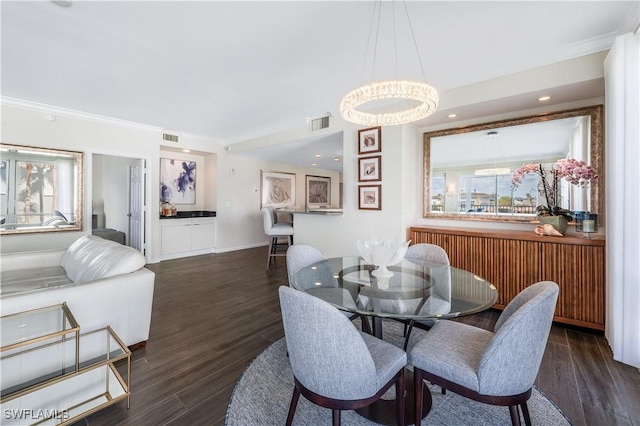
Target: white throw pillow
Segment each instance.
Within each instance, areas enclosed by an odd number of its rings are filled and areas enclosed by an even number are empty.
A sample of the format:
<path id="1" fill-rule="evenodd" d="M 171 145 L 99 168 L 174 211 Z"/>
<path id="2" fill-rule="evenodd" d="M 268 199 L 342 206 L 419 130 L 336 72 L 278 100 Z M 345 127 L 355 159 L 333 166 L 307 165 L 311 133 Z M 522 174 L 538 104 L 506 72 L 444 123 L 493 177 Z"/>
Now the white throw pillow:
<path id="1" fill-rule="evenodd" d="M 68 277 L 75 283 L 83 283 L 137 271 L 145 265 L 145 257 L 138 251 L 130 247 L 92 235 L 86 235 L 75 241 L 67 250 L 61 259 L 61 265 L 65 270 Z"/>

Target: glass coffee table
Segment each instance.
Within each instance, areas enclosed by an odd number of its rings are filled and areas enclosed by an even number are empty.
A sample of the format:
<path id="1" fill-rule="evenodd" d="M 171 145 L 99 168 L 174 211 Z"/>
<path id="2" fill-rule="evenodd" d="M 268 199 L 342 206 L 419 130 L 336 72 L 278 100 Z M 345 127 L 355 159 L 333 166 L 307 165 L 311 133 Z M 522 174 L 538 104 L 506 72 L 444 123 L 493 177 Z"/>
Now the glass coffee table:
<path id="1" fill-rule="evenodd" d="M 48 424 L 63 425 L 72 423 L 90 414 L 115 403 L 126 399 L 129 407 L 130 383 L 130 351 L 110 327 L 80 334 L 80 328 L 67 305 L 63 303 L 1 317 L 0 378 L 1 387 L 0 400 L 3 410 L 3 425 Z M 126 382 L 114 363 L 126 359 Z"/>

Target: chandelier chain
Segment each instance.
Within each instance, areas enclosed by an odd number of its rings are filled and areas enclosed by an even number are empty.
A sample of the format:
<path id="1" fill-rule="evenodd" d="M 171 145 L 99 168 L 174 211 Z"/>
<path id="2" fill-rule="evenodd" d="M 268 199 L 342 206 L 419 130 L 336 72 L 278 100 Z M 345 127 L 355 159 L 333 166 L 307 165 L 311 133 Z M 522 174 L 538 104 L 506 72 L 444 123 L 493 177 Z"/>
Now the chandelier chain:
<path id="1" fill-rule="evenodd" d="M 374 9 L 373 7 L 371 18 L 369 31 L 365 48 L 365 53 L 363 62 L 362 66 L 361 77 L 363 81 L 365 77 L 366 67 L 369 51 L 369 44 L 370 46 L 375 16 L 376 8 L 374 3 Z"/>
<path id="2" fill-rule="evenodd" d="M 376 81 L 357 88 L 346 94 L 340 104 L 340 114 L 346 120 L 358 124 L 368 126 L 377 126 L 398 125 L 418 121 L 430 115 L 437 109 L 439 101 L 437 90 L 432 86 L 424 82 L 404 80 L 398 80 L 398 52 L 395 9 L 392 2 L 393 43 L 395 54 L 395 64 L 396 80 Z M 380 30 L 382 0 L 375 1 L 368 37 L 363 68 L 363 76 L 365 71 L 369 48 L 373 32 L 373 26 L 376 21 L 376 8 L 378 13 L 373 55 L 372 78 L 375 71 L 375 65 L 377 58 L 377 47 Z M 363 105 L 378 101 L 385 101 L 391 99 L 414 102 L 414 106 L 402 110 L 391 112 L 374 112 L 371 108 L 363 110 L 357 108 Z M 404 8 L 423 78 L 425 74 L 416 39 L 405 1 L 403 0 Z"/>
<path id="3" fill-rule="evenodd" d="M 393 34 L 394 47 L 395 59 L 395 78 L 398 79 L 398 52 L 397 39 L 396 28 L 395 7 L 395 3 L 392 3 L 391 6 L 392 10 Z"/>
<path id="4" fill-rule="evenodd" d="M 375 78 L 374 77 L 375 65 L 377 57 L 377 48 L 379 36 L 380 23 L 381 15 L 381 1 L 379 1 L 378 3 L 377 1 L 378 15 L 375 36 L 374 50 L 373 61 L 371 71 L 371 79 Z M 374 9 L 375 11 L 375 7 L 374 5 Z"/>
<path id="5" fill-rule="evenodd" d="M 411 34 L 416 52 L 420 66 L 422 74 L 423 79 L 426 80 L 426 76 L 421 58 L 417 44 L 411 21 L 409 15 L 406 3 L 407 2 L 403 0 L 403 4 L 405 11 Z"/>

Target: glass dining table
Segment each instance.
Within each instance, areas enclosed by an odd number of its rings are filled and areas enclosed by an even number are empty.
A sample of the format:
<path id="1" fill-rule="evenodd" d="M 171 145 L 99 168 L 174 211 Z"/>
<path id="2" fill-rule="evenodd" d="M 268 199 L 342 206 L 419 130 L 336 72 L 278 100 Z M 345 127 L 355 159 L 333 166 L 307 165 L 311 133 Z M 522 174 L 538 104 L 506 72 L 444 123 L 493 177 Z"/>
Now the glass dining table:
<path id="1" fill-rule="evenodd" d="M 381 323 L 383 318 L 411 321 L 419 321 L 454 318 L 479 312 L 488 309 L 496 302 L 498 294 L 495 287 L 484 279 L 468 271 L 437 263 L 403 259 L 400 263 L 388 268 L 392 275 L 387 277 L 377 276 L 373 273 L 376 267 L 367 263 L 359 256 L 331 258 L 312 264 L 297 271 L 294 275 L 291 285 L 295 288 L 317 297 L 333 305 L 341 310 L 371 317 L 373 325 L 372 334 L 383 339 Z"/>
<path id="2" fill-rule="evenodd" d="M 317 297 L 344 311 L 361 315 L 363 319 L 363 331 L 367 331 L 379 338 L 383 338 L 382 323 L 385 318 L 399 320 L 412 325 L 414 321 L 455 318 L 480 312 L 489 308 L 497 301 L 498 293 L 494 285 L 471 272 L 442 264 L 403 259 L 399 264 L 387 267 L 392 276 L 377 276 L 373 273 L 376 267 L 367 263 L 359 256 L 331 258 L 312 264 L 297 271 L 292 278 L 292 287 Z M 362 415 L 381 424 L 395 424 L 394 400 L 382 400 L 357 411 Z M 405 378 L 407 393 L 405 419 L 408 424 L 413 422 L 412 398 L 413 388 L 411 379 Z M 427 415 L 431 407 L 430 393 L 426 391 L 423 406 L 423 417 Z M 368 330 L 368 322 L 366 318 L 371 318 L 372 328 Z"/>

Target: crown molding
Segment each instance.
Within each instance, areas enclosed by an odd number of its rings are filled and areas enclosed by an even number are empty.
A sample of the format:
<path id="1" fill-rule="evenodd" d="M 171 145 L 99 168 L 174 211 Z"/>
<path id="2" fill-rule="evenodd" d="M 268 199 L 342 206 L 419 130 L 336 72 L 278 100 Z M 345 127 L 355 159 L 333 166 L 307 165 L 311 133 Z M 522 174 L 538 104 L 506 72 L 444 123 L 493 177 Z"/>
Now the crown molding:
<path id="1" fill-rule="evenodd" d="M 64 116 L 106 124 L 143 130 L 154 132 L 176 132 L 182 136 L 210 141 L 214 141 L 218 143 L 224 143 L 222 139 L 212 137 L 204 135 L 196 134 L 149 125 L 101 115 L 45 104 L 14 98 L 2 96 L 0 99 L 0 104 L 4 106 L 9 106 L 48 114 Z"/>
<path id="2" fill-rule="evenodd" d="M 9 106 L 43 113 L 69 117 L 84 120 L 124 127 L 155 132 L 162 132 L 164 128 L 115 118 L 61 107 L 14 98 L 2 96 L 0 99 L 1 106 Z"/>

